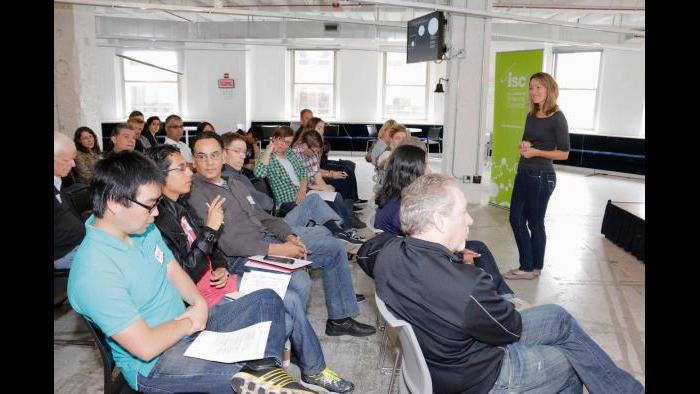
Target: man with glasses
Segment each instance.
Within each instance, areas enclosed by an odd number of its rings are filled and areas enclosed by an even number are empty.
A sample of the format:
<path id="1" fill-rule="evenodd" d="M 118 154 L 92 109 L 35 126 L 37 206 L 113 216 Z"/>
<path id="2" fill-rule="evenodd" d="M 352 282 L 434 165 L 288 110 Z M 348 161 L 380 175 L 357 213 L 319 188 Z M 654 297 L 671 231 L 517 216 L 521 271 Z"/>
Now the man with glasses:
<path id="1" fill-rule="evenodd" d="M 224 145 L 220 135 L 210 132 L 204 132 L 197 137 L 194 144 L 195 165 L 197 173 L 193 179 L 193 187 L 188 200 L 200 219 L 206 217 L 208 209 L 207 204 L 215 197 L 219 195 L 227 199 L 224 204 L 225 223 L 222 227 L 217 247 L 228 259 L 230 272 L 240 274 L 248 257 L 255 255 L 274 255 L 298 258 L 307 258 L 312 261 L 311 267 L 323 269 L 323 281 L 326 304 L 329 318 L 326 325 L 326 334 L 332 336 L 344 335 L 365 336 L 376 333 L 374 327 L 357 322 L 352 317 L 360 313 L 350 274 L 346 252 L 340 241 L 332 237 L 329 231 L 323 226 L 305 227 L 291 227 L 280 218 L 274 217 L 264 212 L 250 195 L 244 185 L 232 178 L 222 175 Z M 290 283 L 290 287 L 300 287 Z"/>
<path id="2" fill-rule="evenodd" d="M 180 266 L 153 223 L 158 213 L 157 206 L 162 197 L 164 174 L 153 162 L 137 152 L 125 152 L 107 157 L 96 164 L 91 193 L 95 213 L 86 222 L 86 235 L 75 256 L 68 282 L 68 298 L 73 309 L 84 316 L 105 334 L 116 364 L 132 389 L 144 392 L 206 392 L 210 393 L 245 392 L 267 393 L 285 391 L 298 394 L 314 392 L 304 389 L 279 367 L 285 339 L 285 322 L 282 302 L 274 291 L 267 289 L 259 290 L 237 300 L 209 309 L 206 301 L 188 275 Z M 202 330 L 217 332 L 233 332 L 263 322 L 271 322 L 263 358 L 245 363 L 221 363 L 183 356 L 186 350 Z"/>
<path id="3" fill-rule="evenodd" d="M 167 117 L 165 121 L 165 127 L 166 137 L 164 143 L 170 145 L 174 145 L 178 147 L 186 162 L 191 166 L 193 162 L 192 157 L 192 153 L 188 145 L 179 140 L 183 137 L 183 122 L 180 116 L 174 114 Z"/>

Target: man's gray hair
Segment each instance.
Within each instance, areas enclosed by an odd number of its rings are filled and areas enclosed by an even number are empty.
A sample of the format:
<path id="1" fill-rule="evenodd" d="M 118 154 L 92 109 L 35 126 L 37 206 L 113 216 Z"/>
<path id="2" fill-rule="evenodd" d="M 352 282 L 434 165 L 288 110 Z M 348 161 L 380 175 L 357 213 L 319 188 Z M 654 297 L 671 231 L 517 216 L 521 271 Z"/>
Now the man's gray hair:
<path id="1" fill-rule="evenodd" d="M 71 147 L 75 147 L 74 141 L 67 136 L 57 131 L 54 131 L 54 157 L 64 152 Z"/>
<path id="2" fill-rule="evenodd" d="M 437 213 L 444 216 L 450 215 L 454 202 L 453 194 L 449 192 L 448 187 L 458 187 L 456 181 L 451 177 L 439 174 L 432 174 L 419 177 L 402 191 L 400 211 L 400 220 L 402 231 L 406 234 L 411 235 L 420 233 L 427 229 L 427 227 L 434 224 L 433 218 L 433 214 Z"/>

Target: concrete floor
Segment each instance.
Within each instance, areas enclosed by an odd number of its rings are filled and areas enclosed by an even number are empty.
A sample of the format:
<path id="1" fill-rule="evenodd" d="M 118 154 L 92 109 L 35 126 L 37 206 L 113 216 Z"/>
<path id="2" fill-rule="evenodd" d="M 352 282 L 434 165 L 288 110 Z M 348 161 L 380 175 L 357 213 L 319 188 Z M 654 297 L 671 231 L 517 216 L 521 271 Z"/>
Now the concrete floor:
<path id="1" fill-rule="evenodd" d="M 508 281 L 518 296 L 534 305 L 556 303 L 566 308 L 619 366 L 631 373 L 643 383 L 645 378 L 645 265 L 600 235 L 602 217 L 607 200 L 634 202 L 645 202 L 645 180 L 602 175 L 588 176 L 593 171 L 566 167 L 557 167 L 558 184 L 551 198 L 546 218 L 548 238 L 544 269 L 540 278 L 530 281 Z M 324 333 L 326 314 L 320 273 L 313 273 L 312 299 L 308 311 L 309 318 L 320 339 L 328 366 L 356 384 L 356 394 L 385 393 L 390 378 L 377 372 L 380 334 L 364 338 L 342 337 L 327 337 Z M 98 351 L 92 347 L 54 344 L 54 391 L 58 393 L 102 393 L 103 382 L 102 365 Z M 469 207 L 475 223 L 470 229 L 470 239 L 485 241 L 492 251 L 502 272 L 517 265 L 518 254 L 509 224 L 507 211 L 487 205 L 475 205 Z M 86 328 L 69 307 L 65 306 L 54 312 L 54 335 L 56 339 L 90 338 Z M 365 294 L 369 300 L 360 305 L 360 321 L 374 324 L 376 312 L 373 296 L 375 284 L 352 262 L 351 266 L 356 291 Z M 372 195 L 371 166 L 357 155 L 340 157 L 356 161 L 358 185 L 361 197 L 370 199 Z M 374 212 L 372 203 L 360 215 L 369 224 Z M 440 160 L 431 158 L 432 172 L 440 172 Z M 293 375 L 299 376 L 298 368 L 293 365 L 289 368 Z M 365 229 L 363 234 L 371 234 L 371 229 Z"/>

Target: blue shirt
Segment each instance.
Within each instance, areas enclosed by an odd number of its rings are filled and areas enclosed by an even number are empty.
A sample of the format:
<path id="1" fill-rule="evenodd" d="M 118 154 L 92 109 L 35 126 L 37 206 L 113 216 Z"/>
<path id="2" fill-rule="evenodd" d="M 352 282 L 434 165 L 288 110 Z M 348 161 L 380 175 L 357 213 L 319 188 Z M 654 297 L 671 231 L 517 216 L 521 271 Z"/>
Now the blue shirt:
<path id="1" fill-rule="evenodd" d="M 93 226 L 95 218 L 93 214 L 85 223 L 86 235 L 74 257 L 68 282 L 68 297 L 72 308 L 98 326 L 105 334 L 116 364 L 121 369 L 126 381 L 133 389 L 137 389 L 137 373 L 148 376 L 159 357 L 146 362 L 132 355 L 111 338 L 140 319 L 144 320 L 147 326 L 152 328 L 172 320 L 184 312 L 185 308 L 182 298 L 167 278 L 167 265 L 175 258 L 164 242 L 158 229 L 151 223 L 143 234 L 130 235 L 132 245 L 128 245 L 105 231 Z"/>
<path id="2" fill-rule="evenodd" d="M 401 229 L 400 218 L 400 205 L 401 201 L 400 198 L 394 198 L 387 203 L 381 208 L 377 209 L 375 216 L 374 227 L 383 231 L 398 235 L 404 235 Z"/>

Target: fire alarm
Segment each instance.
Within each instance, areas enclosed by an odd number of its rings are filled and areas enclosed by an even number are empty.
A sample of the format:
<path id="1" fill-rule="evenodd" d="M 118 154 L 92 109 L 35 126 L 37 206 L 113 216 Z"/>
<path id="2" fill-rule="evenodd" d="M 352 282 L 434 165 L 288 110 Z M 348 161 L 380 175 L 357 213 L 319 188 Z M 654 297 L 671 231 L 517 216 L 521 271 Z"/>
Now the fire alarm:
<path id="1" fill-rule="evenodd" d="M 334 2 L 336 1 L 332 2 L 332 7 L 334 8 L 338 8 L 340 7 L 340 3 L 338 2 Z"/>
<path id="2" fill-rule="evenodd" d="M 229 73 L 224 73 L 224 74 L 223 78 L 226 79 L 230 78 L 229 77 Z"/>

